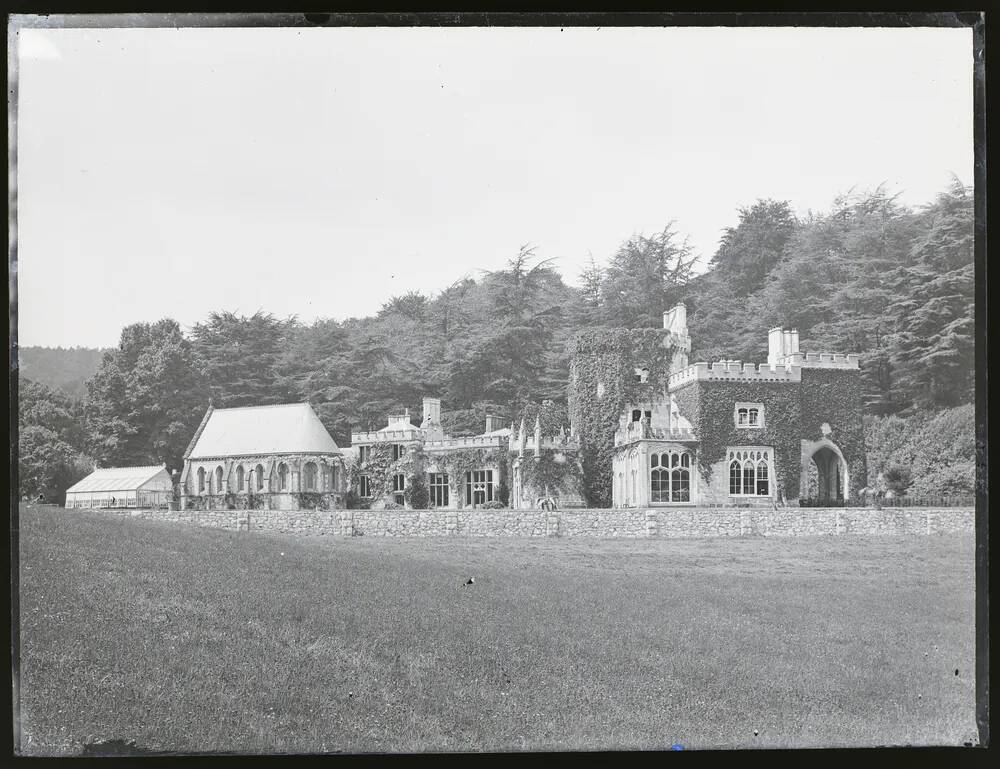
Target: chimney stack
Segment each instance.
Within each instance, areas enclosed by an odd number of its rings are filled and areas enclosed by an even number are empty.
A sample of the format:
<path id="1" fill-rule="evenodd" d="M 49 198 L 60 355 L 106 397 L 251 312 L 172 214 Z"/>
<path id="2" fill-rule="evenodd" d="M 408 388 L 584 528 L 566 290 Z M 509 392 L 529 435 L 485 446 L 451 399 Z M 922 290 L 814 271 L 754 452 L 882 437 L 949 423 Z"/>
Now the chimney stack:
<path id="1" fill-rule="evenodd" d="M 774 327 L 768 331 L 768 352 L 767 363 L 769 367 L 774 367 L 784 355 L 784 333 L 782 327 Z"/>
<path id="2" fill-rule="evenodd" d="M 679 303 L 663 313 L 663 328 L 679 335 L 687 335 L 686 311 L 686 307 L 683 303 Z"/>
<path id="3" fill-rule="evenodd" d="M 772 367 L 777 364 L 786 362 L 789 357 L 799 352 L 799 342 L 797 329 L 785 330 L 781 327 L 776 327 L 769 330 L 768 341 L 768 365 Z"/>
<path id="4" fill-rule="evenodd" d="M 423 416 L 422 427 L 427 427 L 431 424 L 440 424 L 440 416 L 441 400 L 437 398 L 424 397 L 422 406 Z"/>

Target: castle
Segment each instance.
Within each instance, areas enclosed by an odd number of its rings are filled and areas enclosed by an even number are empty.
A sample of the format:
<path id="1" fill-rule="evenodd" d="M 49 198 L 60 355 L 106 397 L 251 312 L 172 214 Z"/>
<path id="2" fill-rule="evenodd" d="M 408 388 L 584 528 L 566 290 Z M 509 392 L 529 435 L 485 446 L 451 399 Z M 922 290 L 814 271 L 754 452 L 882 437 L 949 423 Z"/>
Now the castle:
<path id="1" fill-rule="evenodd" d="M 683 303 L 664 313 L 662 329 L 594 329 L 578 334 L 571 358 L 568 391 L 570 425 L 556 434 L 542 435 L 541 423 L 501 426 L 495 416 L 487 416 L 482 434 L 452 438 L 441 427 L 441 399 L 423 398 L 421 424 L 412 424 L 409 410 L 388 415 L 383 429 L 352 433 L 350 448 L 339 448 L 308 404 L 209 410 L 186 452 L 181 484 L 183 507 L 215 506 L 228 495 L 257 495 L 271 509 L 366 507 L 454 509 L 468 507 L 536 508 L 541 506 L 626 508 L 840 504 L 856 497 L 866 478 L 858 355 L 800 353 L 797 331 L 774 328 L 769 331 L 767 361 L 758 365 L 732 360 L 688 364 L 691 343 Z"/>
<path id="2" fill-rule="evenodd" d="M 573 434 L 580 437 L 585 455 L 584 470 L 597 473 L 593 458 L 610 459 L 611 504 L 615 507 L 691 506 L 754 506 L 782 504 L 840 504 L 857 496 L 866 479 L 859 362 L 857 355 L 800 353 L 797 330 L 770 329 L 767 362 L 757 365 L 734 360 L 688 364 L 690 345 L 684 304 L 666 311 L 659 345 L 651 344 L 652 335 L 644 331 L 625 332 L 619 345 L 598 344 L 579 346 L 571 368 L 570 396 Z M 603 402 L 604 409 L 615 411 L 618 424 L 603 428 L 583 406 Z"/>

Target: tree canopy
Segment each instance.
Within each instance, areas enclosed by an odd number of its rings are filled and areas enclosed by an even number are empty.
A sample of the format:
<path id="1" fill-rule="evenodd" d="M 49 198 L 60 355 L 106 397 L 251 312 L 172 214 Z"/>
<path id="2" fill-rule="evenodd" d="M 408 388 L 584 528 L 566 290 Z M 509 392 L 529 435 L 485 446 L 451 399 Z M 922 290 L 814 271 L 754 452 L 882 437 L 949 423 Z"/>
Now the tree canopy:
<path id="1" fill-rule="evenodd" d="M 224 310 L 212 312 L 186 335 L 172 319 L 125 327 L 118 347 L 105 352 L 87 387 L 85 406 L 21 383 L 28 396 L 21 417 L 25 475 L 37 487 L 42 476 L 31 465 L 63 466 L 84 449 L 103 464 L 165 463 L 175 469 L 210 399 L 218 407 L 309 401 L 340 446 L 349 442 L 351 431 L 382 427 L 387 414 L 409 407 L 416 422 L 424 395 L 443 398 L 443 423 L 454 435 L 481 431 L 487 411 L 508 422 L 541 412 L 554 426 L 565 412 L 570 341 L 584 327 L 659 328 L 663 311 L 679 301 L 687 303 L 693 362 L 732 358 L 759 362 L 766 358 L 769 327 L 798 328 L 802 350 L 860 353 L 867 408 L 870 415 L 906 417 L 969 404 L 973 398 L 975 330 L 972 191 L 957 181 L 923 207 L 907 208 L 891 190 L 851 191 L 836 198 L 829 211 L 795 215 L 790 201 L 761 199 L 737 210 L 704 274 L 694 275 L 695 254 L 671 221 L 653 235 L 634 234 L 603 260 L 591 257 L 576 286 L 565 284 L 553 261 L 527 243 L 500 269 L 460 278 L 433 295 L 412 291 L 388 298 L 371 317 L 301 323 L 259 311 L 248 317 Z"/>

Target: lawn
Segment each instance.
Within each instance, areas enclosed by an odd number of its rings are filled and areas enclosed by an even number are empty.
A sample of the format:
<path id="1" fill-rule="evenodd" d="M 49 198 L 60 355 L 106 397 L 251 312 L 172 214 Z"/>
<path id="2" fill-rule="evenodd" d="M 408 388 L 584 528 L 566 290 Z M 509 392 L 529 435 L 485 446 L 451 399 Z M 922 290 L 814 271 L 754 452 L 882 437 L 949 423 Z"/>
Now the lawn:
<path id="1" fill-rule="evenodd" d="M 974 743 L 974 541 L 972 535 L 859 538 L 652 540 L 306 538 L 220 531 L 50 508 L 22 508 L 20 516 L 20 740 L 23 755 L 77 754 L 88 744 L 120 739 L 147 750 L 251 752 L 605 750 L 688 748 Z"/>

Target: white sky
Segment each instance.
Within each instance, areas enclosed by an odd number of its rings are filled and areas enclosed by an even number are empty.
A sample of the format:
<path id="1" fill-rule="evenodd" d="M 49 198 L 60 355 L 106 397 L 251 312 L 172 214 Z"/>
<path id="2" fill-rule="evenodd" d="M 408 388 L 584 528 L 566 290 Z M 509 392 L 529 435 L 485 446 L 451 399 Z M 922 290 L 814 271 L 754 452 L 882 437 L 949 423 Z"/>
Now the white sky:
<path id="1" fill-rule="evenodd" d="M 19 344 L 113 346 L 124 324 L 170 316 L 187 328 L 214 310 L 339 318 L 372 314 L 394 293 L 438 291 L 464 274 L 500 267 L 524 243 L 532 243 L 573 284 L 590 252 L 602 262 L 632 233 L 658 231 L 671 219 L 707 262 L 724 227 L 737 223 L 736 209 L 762 197 L 790 199 L 798 211 L 827 209 L 836 193 L 887 181 L 911 205 L 929 201 L 955 175 L 972 182 L 972 35 L 969 29 L 619 28 L 435 28 L 195 29 L 21 30 L 19 34 L 18 217 Z"/>

